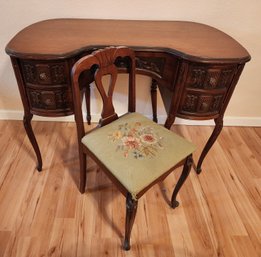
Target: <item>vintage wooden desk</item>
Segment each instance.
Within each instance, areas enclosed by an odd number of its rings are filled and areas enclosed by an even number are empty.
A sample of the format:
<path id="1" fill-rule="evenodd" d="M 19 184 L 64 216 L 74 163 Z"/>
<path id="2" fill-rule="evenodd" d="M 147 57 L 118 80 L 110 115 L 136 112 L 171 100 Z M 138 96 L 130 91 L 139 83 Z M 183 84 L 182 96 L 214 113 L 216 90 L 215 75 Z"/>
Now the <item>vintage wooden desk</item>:
<path id="1" fill-rule="evenodd" d="M 156 118 L 156 90 L 158 85 L 168 116 L 164 126 L 170 128 L 176 117 L 199 120 L 214 119 L 216 125 L 214 130 L 203 150 L 197 165 L 197 172 L 200 173 L 203 160 L 222 129 L 224 113 L 246 62 L 250 61 L 250 55 L 241 45 L 228 35 L 212 27 L 198 23 L 178 21 L 143 21 L 109 20 L 69 19 L 55 19 L 38 22 L 20 31 L 6 46 L 6 52 L 11 58 L 19 89 L 24 109 L 24 125 L 28 136 L 38 159 L 38 170 L 42 170 L 42 160 L 40 152 L 31 124 L 32 115 L 49 116 L 54 117 L 74 114 L 71 89 L 70 70 L 73 64 L 81 57 L 101 47 L 123 45 L 133 48 L 136 54 L 137 73 L 152 77 L 152 84 L 151 91 L 154 121 Z M 89 89 L 87 85 L 86 95 L 88 107 L 89 107 Z M 89 74 L 85 74 L 91 83 L 93 77 Z M 124 71 L 124 63 L 119 63 L 119 67 Z M 90 120 L 89 108 L 88 109 L 88 120 Z"/>

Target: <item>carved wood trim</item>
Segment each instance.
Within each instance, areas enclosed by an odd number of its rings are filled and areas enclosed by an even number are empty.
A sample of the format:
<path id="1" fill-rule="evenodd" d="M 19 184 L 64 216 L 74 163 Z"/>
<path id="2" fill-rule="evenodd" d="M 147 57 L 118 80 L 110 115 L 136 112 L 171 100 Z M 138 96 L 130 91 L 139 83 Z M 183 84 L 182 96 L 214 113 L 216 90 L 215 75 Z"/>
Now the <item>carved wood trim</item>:
<path id="1" fill-rule="evenodd" d="M 223 94 L 216 95 L 206 94 L 196 94 L 191 92 L 186 94 L 185 98 L 182 105 L 181 110 L 182 113 L 190 113 L 195 115 L 198 116 L 211 114 L 220 112 L 219 111 L 222 106 L 222 100 L 224 96 Z"/>
<path id="2" fill-rule="evenodd" d="M 135 59 L 136 63 L 136 67 L 137 69 L 141 69 L 153 72 L 161 76 L 163 76 L 164 71 L 165 59 L 164 57 L 136 57 Z"/>
<path id="3" fill-rule="evenodd" d="M 190 73 L 190 77 L 188 77 L 187 82 L 187 87 L 191 88 L 206 89 L 210 89 L 227 88 L 230 84 L 233 78 L 234 73 L 235 71 L 235 67 L 219 68 L 199 67 L 195 67 L 191 69 Z"/>

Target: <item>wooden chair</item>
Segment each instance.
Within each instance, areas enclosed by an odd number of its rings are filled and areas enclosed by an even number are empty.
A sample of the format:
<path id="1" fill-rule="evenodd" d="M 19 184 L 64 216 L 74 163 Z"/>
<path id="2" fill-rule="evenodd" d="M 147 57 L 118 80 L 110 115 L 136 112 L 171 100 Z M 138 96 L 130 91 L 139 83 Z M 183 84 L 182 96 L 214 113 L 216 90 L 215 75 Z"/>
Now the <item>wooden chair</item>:
<path id="1" fill-rule="evenodd" d="M 73 67 L 72 72 L 74 106 L 77 129 L 79 147 L 80 169 L 80 192 L 84 194 L 86 181 L 86 154 L 95 160 L 95 161 L 116 185 L 126 198 L 126 212 L 125 235 L 123 247 L 126 251 L 130 249 L 130 235 L 137 208 L 138 199 L 152 186 L 156 183 L 162 180 L 174 169 L 179 166 L 184 164 L 184 168 L 172 195 L 171 202 L 171 206 L 174 208 L 178 206 L 176 198 L 178 192 L 188 175 L 192 164 L 192 153 L 194 150 L 194 146 L 184 139 L 140 114 L 135 112 L 135 57 L 134 53 L 131 49 L 124 47 L 110 47 L 96 51 L 91 54 L 80 59 Z M 94 80 L 103 101 L 103 107 L 99 124 L 96 128 L 85 134 L 82 111 L 82 104 L 81 89 L 79 85 L 79 78 L 82 72 L 90 69 L 94 75 Z M 117 75 L 117 68 L 114 63 L 120 60 L 126 63 L 129 75 L 128 96 L 128 113 L 120 117 L 115 112 L 112 99 Z M 110 81 L 107 93 L 103 86 L 102 77 L 105 75 L 110 75 Z"/>

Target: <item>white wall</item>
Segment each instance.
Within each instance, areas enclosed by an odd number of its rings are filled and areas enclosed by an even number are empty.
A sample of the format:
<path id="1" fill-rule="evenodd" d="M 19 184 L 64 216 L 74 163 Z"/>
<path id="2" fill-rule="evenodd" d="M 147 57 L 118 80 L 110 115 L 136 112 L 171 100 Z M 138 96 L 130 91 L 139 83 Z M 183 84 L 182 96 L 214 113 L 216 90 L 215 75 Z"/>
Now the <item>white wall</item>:
<path id="1" fill-rule="evenodd" d="M 37 21 L 52 18 L 66 17 L 71 18 L 98 18 L 131 19 L 174 20 L 186 20 L 204 23 L 215 27 L 225 32 L 233 37 L 237 40 L 248 50 L 252 57 L 251 61 L 247 63 L 227 110 L 226 115 L 237 121 L 238 124 L 242 124 L 242 120 L 248 120 L 251 124 L 261 125 L 261 103 L 260 99 L 261 91 L 261 78 L 260 74 L 261 68 L 261 0 L 252 0 L 248 1 L 242 0 L 200 0 L 196 1 L 192 0 L 183 1 L 171 0 L 160 1 L 152 0 L 137 1 L 137 0 L 128 1 L 120 0 L 98 0 L 94 1 L 82 0 L 47 0 L 43 1 L 29 0 L 25 1 L 15 0 L 0 0 L 0 50 L 0 93 L 0 118 L 22 117 L 22 105 L 10 61 L 4 50 L 7 43 L 17 32 L 26 26 Z M 149 79 L 140 77 L 138 82 L 143 85 L 142 89 L 139 94 L 139 109 L 146 114 L 151 114 L 149 96 Z M 159 115 L 165 114 L 161 101 L 159 102 Z"/>

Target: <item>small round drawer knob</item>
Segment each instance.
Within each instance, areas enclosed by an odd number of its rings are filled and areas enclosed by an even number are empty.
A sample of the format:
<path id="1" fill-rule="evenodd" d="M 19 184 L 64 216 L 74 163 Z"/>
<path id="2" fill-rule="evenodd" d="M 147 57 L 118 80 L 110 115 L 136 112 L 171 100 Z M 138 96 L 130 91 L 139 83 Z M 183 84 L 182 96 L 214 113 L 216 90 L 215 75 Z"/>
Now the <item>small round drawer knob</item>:
<path id="1" fill-rule="evenodd" d="M 39 78 L 42 80 L 46 80 L 47 78 L 46 72 L 45 74 L 44 72 L 39 74 Z"/>
<path id="2" fill-rule="evenodd" d="M 203 110 L 207 110 L 209 105 L 207 104 L 209 103 L 203 102 L 201 106 L 202 111 Z"/>
<path id="3" fill-rule="evenodd" d="M 48 97 L 45 101 L 45 104 L 48 105 L 48 106 L 53 104 L 53 101 L 49 98 Z"/>
<path id="4" fill-rule="evenodd" d="M 212 77 L 211 76 L 209 83 L 210 81 L 210 85 L 213 87 L 215 87 L 217 83 L 217 79 Z"/>

